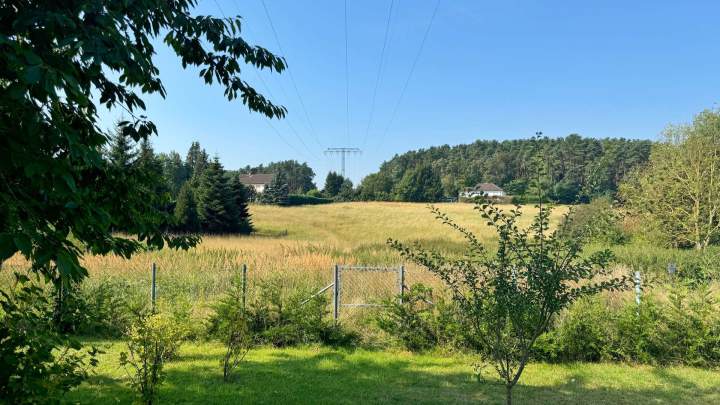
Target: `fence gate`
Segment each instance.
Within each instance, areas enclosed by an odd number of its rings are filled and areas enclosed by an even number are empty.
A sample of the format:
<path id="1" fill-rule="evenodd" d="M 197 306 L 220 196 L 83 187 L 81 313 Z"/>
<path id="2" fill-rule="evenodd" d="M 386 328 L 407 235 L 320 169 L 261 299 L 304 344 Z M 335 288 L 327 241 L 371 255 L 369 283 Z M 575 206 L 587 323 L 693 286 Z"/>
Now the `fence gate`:
<path id="1" fill-rule="evenodd" d="M 377 303 L 380 299 L 398 296 L 401 303 L 405 285 L 405 269 L 403 265 L 394 267 L 362 266 L 334 265 L 332 290 L 333 296 L 333 317 L 336 323 L 340 316 L 341 307 L 377 307 L 382 305 Z"/>

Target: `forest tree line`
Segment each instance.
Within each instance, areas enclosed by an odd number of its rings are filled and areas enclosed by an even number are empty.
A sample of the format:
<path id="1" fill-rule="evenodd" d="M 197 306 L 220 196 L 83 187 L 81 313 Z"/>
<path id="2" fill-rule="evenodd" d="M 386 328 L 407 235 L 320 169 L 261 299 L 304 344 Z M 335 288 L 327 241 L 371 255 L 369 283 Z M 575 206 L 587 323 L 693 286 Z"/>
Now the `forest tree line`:
<path id="1" fill-rule="evenodd" d="M 587 202 L 594 196 L 613 194 L 617 192 L 619 182 L 630 170 L 648 161 L 653 142 L 646 140 L 634 140 L 619 138 L 595 139 L 573 134 L 563 138 L 537 138 L 520 140 L 492 141 L 479 140 L 473 143 L 454 146 L 447 145 L 403 153 L 382 164 L 379 171 L 364 178 L 357 190 L 357 199 L 364 200 L 415 201 L 438 201 L 447 197 L 457 197 L 461 190 L 483 182 L 494 183 L 522 202 L 533 201 L 542 191 L 545 196 L 559 203 Z M 536 182 L 539 172 L 538 167 L 542 168 L 540 181 Z M 536 190 L 538 182 L 543 190 Z"/>
<path id="2" fill-rule="evenodd" d="M 111 137 L 111 141 L 105 155 L 110 164 L 131 175 L 141 178 L 160 205 L 159 210 L 175 219 L 171 230 L 176 232 L 229 233 L 246 234 L 252 232 L 253 228 L 248 208 L 249 190 L 234 176 L 229 175 L 217 157 L 210 159 L 208 153 L 194 141 L 184 159 L 176 152 L 156 154 L 147 138 L 137 144 L 117 130 Z"/>

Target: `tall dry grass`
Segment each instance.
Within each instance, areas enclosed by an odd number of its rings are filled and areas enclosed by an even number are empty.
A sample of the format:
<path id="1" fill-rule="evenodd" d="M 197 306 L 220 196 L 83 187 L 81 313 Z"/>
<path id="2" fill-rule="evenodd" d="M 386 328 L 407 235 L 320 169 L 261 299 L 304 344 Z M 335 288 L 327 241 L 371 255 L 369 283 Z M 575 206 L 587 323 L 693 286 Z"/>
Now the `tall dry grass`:
<path id="1" fill-rule="evenodd" d="M 158 296 L 168 300 L 186 300 L 196 305 L 206 305 L 225 291 L 231 279 L 239 274 L 242 265 L 247 265 L 250 291 L 254 283 L 272 278 L 291 290 L 297 285 L 323 287 L 332 281 L 332 269 L 335 264 L 397 266 L 402 262 L 399 255 L 387 247 L 386 241 L 389 237 L 409 242 L 417 242 L 434 249 L 449 252 L 461 252 L 464 245 L 462 237 L 437 221 L 425 204 L 405 203 L 365 202 L 293 207 L 251 205 L 252 218 L 258 232 L 251 236 L 206 236 L 200 245 L 188 251 L 163 250 L 139 253 L 129 260 L 114 256 L 85 256 L 82 261 L 90 275 L 83 288 L 94 288 L 103 282 L 118 281 L 139 295 L 149 294 L 151 264 L 156 263 L 158 270 Z M 348 273 L 343 284 L 343 299 L 347 302 L 366 302 L 373 297 L 397 293 L 397 284 L 394 274 L 385 275 Z M 453 203 L 437 205 L 456 220 L 476 233 L 484 241 L 492 245 L 497 237 L 470 204 Z M 406 284 L 420 282 L 436 286 L 437 282 L 426 270 L 406 263 Z M 7 283 L 13 270 L 24 270 L 28 265 L 22 257 L 16 256 L 5 263 L 1 276 Z M 520 225 L 528 226 L 537 209 L 526 206 Z M 557 222 L 566 209 L 562 206 L 553 212 L 553 221 Z"/>

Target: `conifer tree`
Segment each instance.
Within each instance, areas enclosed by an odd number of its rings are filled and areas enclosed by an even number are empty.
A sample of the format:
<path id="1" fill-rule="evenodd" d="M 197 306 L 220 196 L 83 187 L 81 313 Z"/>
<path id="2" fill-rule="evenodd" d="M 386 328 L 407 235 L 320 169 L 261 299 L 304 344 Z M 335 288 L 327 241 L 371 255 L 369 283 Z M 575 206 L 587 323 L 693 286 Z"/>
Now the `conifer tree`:
<path id="1" fill-rule="evenodd" d="M 174 214 L 176 220 L 177 228 L 182 231 L 189 232 L 196 232 L 200 230 L 200 225 L 195 198 L 192 188 L 189 182 L 185 182 L 181 187 L 178 193 Z"/>
<path id="2" fill-rule="evenodd" d="M 278 172 L 263 193 L 261 197 L 262 203 L 271 204 L 283 205 L 287 203 L 288 191 L 287 179 L 282 172 Z"/>
<path id="3" fill-rule="evenodd" d="M 109 162 L 116 167 L 123 168 L 129 167 L 135 161 L 136 154 L 132 140 L 127 136 L 123 134 L 119 127 L 117 127 L 114 134 L 112 135 L 107 155 Z"/>
<path id="4" fill-rule="evenodd" d="M 327 196 L 332 197 L 336 196 L 340 191 L 340 189 L 344 181 L 345 180 L 343 176 L 335 172 L 329 172 L 326 178 L 325 184 L 324 191 Z"/>
<path id="5" fill-rule="evenodd" d="M 199 182 L 205 169 L 209 164 L 209 160 L 207 152 L 200 146 L 199 142 L 194 141 L 188 151 L 185 163 L 188 169 L 190 179 L 196 183 Z"/>
<path id="6" fill-rule="evenodd" d="M 223 166 L 217 157 L 204 169 L 199 183 L 198 194 L 198 211 L 202 229 L 206 232 L 211 233 L 218 233 L 231 232 L 235 227 L 236 211 Z"/>
<path id="7" fill-rule="evenodd" d="M 236 223 L 237 227 L 235 231 L 244 234 L 248 234 L 254 231 L 248 206 L 249 194 L 248 189 L 242 184 L 236 175 L 231 182 L 231 190 L 236 209 L 237 218 Z"/>

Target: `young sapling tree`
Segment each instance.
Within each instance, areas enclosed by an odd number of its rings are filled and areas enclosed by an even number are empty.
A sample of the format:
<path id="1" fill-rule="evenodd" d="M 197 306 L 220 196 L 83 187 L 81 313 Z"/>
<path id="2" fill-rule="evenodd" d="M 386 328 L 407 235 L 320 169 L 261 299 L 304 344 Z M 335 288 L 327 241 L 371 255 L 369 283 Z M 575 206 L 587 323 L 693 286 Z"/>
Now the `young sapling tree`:
<path id="1" fill-rule="evenodd" d="M 546 331 L 553 317 L 581 297 L 604 291 L 626 289 L 630 284 L 630 276 L 613 277 L 608 266 L 614 257 L 608 249 L 588 255 L 582 255 L 583 244 L 580 239 L 565 240 L 555 231 L 550 231 L 550 208 L 539 205 L 537 214 L 528 229 L 519 228 L 518 222 L 521 215 L 521 207 L 517 206 L 507 212 L 492 203 L 483 203 L 476 206 L 482 217 L 498 234 L 498 245 L 496 251 L 490 252 L 470 230 L 458 224 L 437 208 L 431 206 L 432 213 L 442 222 L 463 235 L 469 247 L 466 254 L 455 257 L 424 249 L 418 244 L 408 246 L 392 238 L 387 242 L 405 257 L 433 272 L 446 284 L 458 308 L 458 318 L 468 332 L 468 345 L 486 361 L 492 364 L 505 384 L 507 405 L 512 403 L 512 390 L 519 380 L 531 354 L 531 350 L 538 337 Z"/>

